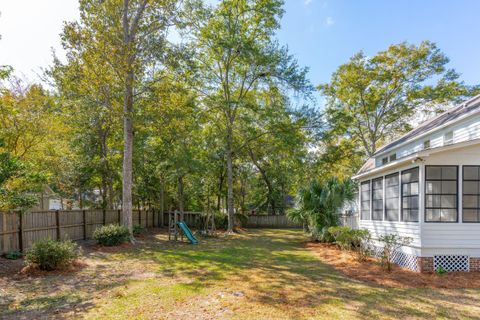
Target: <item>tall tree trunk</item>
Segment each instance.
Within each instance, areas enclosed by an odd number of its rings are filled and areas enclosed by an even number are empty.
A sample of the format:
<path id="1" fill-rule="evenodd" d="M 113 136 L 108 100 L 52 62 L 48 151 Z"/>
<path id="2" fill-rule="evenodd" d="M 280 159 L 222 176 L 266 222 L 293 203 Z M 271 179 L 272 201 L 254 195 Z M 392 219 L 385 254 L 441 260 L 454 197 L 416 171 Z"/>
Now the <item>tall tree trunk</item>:
<path id="1" fill-rule="evenodd" d="M 164 183 L 162 178 L 161 182 L 160 195 L 160 200 L 159 198 L 160 204 L 160 227 L 163 227 L 164 225 Z"/>
<path id="2" fill-rule="evenodd" d="M 180 215 L 182 222 L 184 219 L 184 192 L 183 179 L 183 175 L 182 175 L 178 177 L 178 187 L 177 194 L 179 206 Z"/>
<path id="3" fill-rule="evenodd" d="M 222 164 L 221 172 L 219 177 L 219 181 L 217 197 L 217 211 L 220 211 L 221 207 L 221 202 L 222 194 L 224 179 L 225 175 L 224 174 L 224 169 Z"/>
<path id="4" fill-rule="evenodd" d="M 124 127 L 124 144 L 123 167 L 122 196 L 122 203 L 123 223 L 131 232 L 133 231 L 132 216 L 132 181 L 133 145 L 133 88 L 134 80 L 133 59 L 131 51 L 131 39 L 128 13 L 129 11 L 129 0 L 124 0 L 123 17 L 123 21 L 124 43 L 126 59 L 126 76 L 124 86 L 124 103 L 123 107 Z"/>
<path id="5" fill-rule="evenodd" d="M 233 137 L 232 136 L 233 132 L 230 124 L 227 130 L 227 201 L 228 223 L 227 232 L 233 232 L 234 222 L 234 205 L 233 184 L 233 150 L 232 152 Z"/>

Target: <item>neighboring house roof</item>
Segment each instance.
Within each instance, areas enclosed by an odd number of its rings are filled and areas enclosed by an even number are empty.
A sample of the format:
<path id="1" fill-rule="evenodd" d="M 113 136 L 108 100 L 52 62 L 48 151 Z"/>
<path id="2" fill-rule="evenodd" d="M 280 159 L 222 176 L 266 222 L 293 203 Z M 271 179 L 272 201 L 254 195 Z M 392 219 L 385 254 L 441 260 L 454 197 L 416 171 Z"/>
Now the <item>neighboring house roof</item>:
<path id="1" fill-rule="evenodd" d="M 444 127 L 462 119 L 468 114 L 478 112 L 480 111 L 480 95 L 477 95 L 461 104 L 449 109 L 443 113 L 433 118 L 422 123 L 416 128 L 392 142 L 385 145 L 376 151 L 375 156 L 385 153 L 387 153 L 393 149 L 403 144 L 423 135 Z"/>

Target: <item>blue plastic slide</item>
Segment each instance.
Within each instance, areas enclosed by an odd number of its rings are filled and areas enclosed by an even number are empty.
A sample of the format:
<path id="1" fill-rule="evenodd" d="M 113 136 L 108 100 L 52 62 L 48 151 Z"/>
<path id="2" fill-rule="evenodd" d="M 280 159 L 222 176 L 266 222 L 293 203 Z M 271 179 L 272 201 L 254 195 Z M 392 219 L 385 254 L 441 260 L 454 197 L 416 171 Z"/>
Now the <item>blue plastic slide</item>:
<path id="1" fill-rule="evenodd" d="M 176 223 L 178 224 L 178 225 L 181 229 L 192 245 L 193 244 L 198 244 L 199 242 L 192 233 L 188 226 L 182 221 Z"/>

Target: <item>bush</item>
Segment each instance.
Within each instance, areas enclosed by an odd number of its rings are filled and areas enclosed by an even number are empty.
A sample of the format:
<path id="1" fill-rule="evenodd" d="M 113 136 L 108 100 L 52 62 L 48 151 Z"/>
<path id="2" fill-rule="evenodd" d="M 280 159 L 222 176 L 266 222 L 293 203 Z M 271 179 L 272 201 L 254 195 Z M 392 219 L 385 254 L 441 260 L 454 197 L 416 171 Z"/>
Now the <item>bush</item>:
<path id="1" fill-rule="evenodd" d="M 399 250 L 402 246 L 406 246 L 410 244 L 413 239 L 409 237 L 405 237 L 399 236 L 395 234 L 384 235 L 379 237 L 379 241 L 383 244 L 383 249 L 382 256 L 381 260 L 382 266 L 386 271 L 390 272 L 392 268 L 393 260 L 393 256 L 395 251 Z"/>
<path id="2" fill-rule="evenodd" d="M 369 231 L 367 230 L 353 230 L 352 239 L 353 245 L 354 243 L 354 248 L 360 261 L 364 261 L 372 254 L 371 245 L 371 235 Z"/>
<path id="3" fill-rule="evenodd" d="M 227 229 L 228 225 L 228 216 L 222 212 L 216 211 L 214 214 L 214 219 L 216 228 L 221 229 Z"/>
<path id="4" fill-rule="evenodd" d="M 248 221 L 248 216 L 244 214 L 239 213 L 235 213 L 237 214 L 234 214 L 234 220 L 235 225 L 240 227 L 245 226 L 247 225 Z M 227 225 L 228 223 L 228 218 L 227 220 Z"/>
<path id="5" fill-rule="evenodd" d="M 336 226 L 334 227 L 330 227 L 328 228 L 328 232 L 332 235 L 334 239 L 336 244 L 343 250 L 351 250 L 353 246 L 352 242 L 353 240 L 352 233 L 352 229 L 346 226 Z"/>
<path id="6" fill-rule="evenodd" d="M 132 231 L 133 235 L 139 235 L 145 232 L 146 230 L 145 228 L 140 225 L 133 225 L 133 229 Z"/>
<path id="7" fill-rule="evenodd" d="M 6 253 L 4 255 L 5 259 L 16 260 L 22 257 L 23 256 L 21 252 L 17 251 L 10 251 Z"/>
<path id="8" fill-rule="evenodd" d="M 332 235 L 335 240 L 335 242 L 341 249 L 346 250 L 353 250 L 357 253 L 359 260 L 363 261 L 370 255 L 371 237 L 371 233 L 367 230 L 354 230 L 349 227 L 345 226 L 339 226 L 335 227 L 330 227 L 327 232 Z"/>
<path id="9" fill-rule="evenodd" d="M 93 234 L 93 238 L 100 244 L 106 246 L 115 246 L 129 241 L 131 236 L 128 228 L 122 225 L 110 224 L 111 225 L 102 226 L 96 229 Z"/>
<path id="10" fill-rule="evenodd" d="M 69 264 L 79 257 L 79 252 L 78 246 L 70 240 L 65 241 L 43 240 L 34 244 L 26 254 L 25 259 L 27 265 L 44 270 L 50 271 Z"/>

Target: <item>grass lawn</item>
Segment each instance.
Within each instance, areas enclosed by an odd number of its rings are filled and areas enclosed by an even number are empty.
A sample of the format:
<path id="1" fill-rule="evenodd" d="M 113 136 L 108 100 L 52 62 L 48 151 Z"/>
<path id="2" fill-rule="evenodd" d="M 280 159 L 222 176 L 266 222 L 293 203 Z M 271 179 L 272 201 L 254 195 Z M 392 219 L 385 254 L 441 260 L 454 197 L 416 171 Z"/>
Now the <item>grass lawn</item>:
<path id="1" fill-rule="evenodd" d="M 0 276 L 0 318 L 56 318 L 119 319 L 290 319 L 331 319 L 380 318 L 384 319 L 435 318 L 480 318 L 480 290 L 412 289 L 386 288 L 349 279 L 322 262 L 310 251 L 304 247 L 305 238 L 300 230 L 250 230 L 246 233 L 226 238 L 202 239 L 198 246 L 167 243 L 165 234 L 154 234 L 143 237 L 134 247 L 117 249 L 95 250 L 86 246 L 84 262 L 88 265 L 74 273 L 59 273 L 46 276 Z"/>

